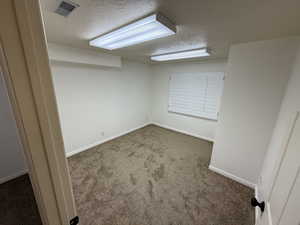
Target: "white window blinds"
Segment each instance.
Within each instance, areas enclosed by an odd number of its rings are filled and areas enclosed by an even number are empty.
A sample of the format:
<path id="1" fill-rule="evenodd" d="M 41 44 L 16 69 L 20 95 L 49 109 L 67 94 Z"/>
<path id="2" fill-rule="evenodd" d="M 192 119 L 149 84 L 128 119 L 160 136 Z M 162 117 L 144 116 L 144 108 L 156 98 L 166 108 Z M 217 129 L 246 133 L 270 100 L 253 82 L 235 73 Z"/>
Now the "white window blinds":
<path id="1" fill-rule="evenodd" d="M 209 72 L 205 73 L 176 73 L 170 76 L 169 94 L 169 98 L 168 111 L 182 114 L 205 118 L 216 120 L 218 119 L 218 113 L 223 86 L 224 73 L 220 72 Z"/>

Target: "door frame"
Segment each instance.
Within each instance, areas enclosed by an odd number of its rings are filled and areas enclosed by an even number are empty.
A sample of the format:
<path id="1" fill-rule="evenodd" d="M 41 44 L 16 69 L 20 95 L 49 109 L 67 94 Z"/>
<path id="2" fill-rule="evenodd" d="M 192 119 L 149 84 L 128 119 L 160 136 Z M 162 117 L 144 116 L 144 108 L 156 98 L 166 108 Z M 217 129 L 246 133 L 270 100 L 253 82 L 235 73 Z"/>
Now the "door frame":
<path id="1" fill-rule="evenodd" d="M 40 6 L 39 0 L 1 0 L 0 7 L 0 43 L 0 60 L 2 71 L 9 95 L 28 166 L 30 178 L 43 224 L 48 225 L 65 225 L 70 224 L 70 220 L 76 216 L 76 210 L 68 167 L 58 113 L 57 106 L 48 56 L 46 40 Z"/>

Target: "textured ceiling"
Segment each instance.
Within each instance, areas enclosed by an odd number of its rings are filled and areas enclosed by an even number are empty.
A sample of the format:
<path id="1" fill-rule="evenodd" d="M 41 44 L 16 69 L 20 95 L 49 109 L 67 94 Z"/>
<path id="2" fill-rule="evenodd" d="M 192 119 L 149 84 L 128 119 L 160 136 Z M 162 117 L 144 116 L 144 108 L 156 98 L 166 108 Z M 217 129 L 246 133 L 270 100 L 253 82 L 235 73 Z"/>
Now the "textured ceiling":
<path id="1" fill-rule="evenodd" d="M 111 53 L 143 61 L 148 60 L 150 55 L 203 47 L 208 47 L 212 49 L 212 56 L 209 58 L 222 58 L 227 57 L 230 44 L 240 43 L 258 40 L 271 39 L 280 37 L 300 34 L 300 0 L 175 0 L 72 0 L 81 6 L 76 9 L 66 18 L 55 14 L 54 11 L 59 4 L 59 0 L 41 0 L 47 38 L 49 42 L 65 44 L 76 47 L 97 49 L 98 51 L 109 52 L 104 50 L 91 47 L 88 46 L 88 40 L 157 11 L 161 12 L 177 25 L 177 34 L 169 37 L 163 38 L 133 46 L 111 51 Z"/>

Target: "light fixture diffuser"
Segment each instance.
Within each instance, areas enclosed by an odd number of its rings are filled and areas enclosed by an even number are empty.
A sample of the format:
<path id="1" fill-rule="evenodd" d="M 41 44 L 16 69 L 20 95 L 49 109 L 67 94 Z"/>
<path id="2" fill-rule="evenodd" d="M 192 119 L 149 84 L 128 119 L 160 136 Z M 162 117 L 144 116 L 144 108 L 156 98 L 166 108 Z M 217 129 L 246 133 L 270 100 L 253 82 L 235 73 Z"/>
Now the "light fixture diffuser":
<path id="1" fill-rule="evenodd" d="M 201 57 L 210 56 L 210 53 L 208 49 L 206 48 L 200 48 L 202 49 L 197 49 L 185 51 L 177 52 L 166 54 L 151 56 L 151 60 L 156 61 L 165 61 L 183 59 L 190 58 L 194 58 Z"/>
<path id="2" fill-rule="evenodd" d="M 89 44 L 92 46 L 111 50 L 120 48 L 140 43 L 160 38 L 172 35 L 176 33 L 176 26 L 165 17 L 160 14 L 154 14 L 115 30 L 104 35 L 102 35 L 90 41 Z"/>

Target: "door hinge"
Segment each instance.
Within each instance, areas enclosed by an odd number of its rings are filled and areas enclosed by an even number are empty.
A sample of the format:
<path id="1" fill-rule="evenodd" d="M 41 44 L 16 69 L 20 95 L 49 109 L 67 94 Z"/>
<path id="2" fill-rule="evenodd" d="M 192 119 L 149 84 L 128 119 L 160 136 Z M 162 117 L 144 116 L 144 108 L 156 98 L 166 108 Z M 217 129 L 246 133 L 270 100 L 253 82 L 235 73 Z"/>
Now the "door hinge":
<path id="1" fill-rule="evenodd" d="M 79 222 L 79 217 L 77 216 L 73 218 L 70 220 L 70 225 L 77 225 Z"/>

